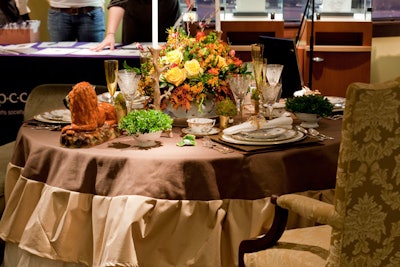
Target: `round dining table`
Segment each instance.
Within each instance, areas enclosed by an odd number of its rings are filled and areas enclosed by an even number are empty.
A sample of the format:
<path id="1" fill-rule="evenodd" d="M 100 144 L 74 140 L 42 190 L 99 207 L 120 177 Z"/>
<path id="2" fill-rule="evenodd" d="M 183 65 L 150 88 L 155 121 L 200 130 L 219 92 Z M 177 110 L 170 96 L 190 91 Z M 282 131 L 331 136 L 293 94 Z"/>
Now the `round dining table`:
<path id="1" fill-rule="evenodd" d="M 19 130 L 12 159 L 8 166 L 5 186 L 6 208 L 0 223 L 0 236 L 6 243 L 5 266 L 56 266 L 61 263 L 65 266 L 182 266 L 221 267 L 237 265 L 237 252 L 240 241 L 263 233 L 269 228 L 272 221 L 274 208 L 269 201 L 271 194 L 299 193 L 321 198 L 321 192 L 332 192 L 334 187 L 340 142 L 341 120 L 321 119 L 318 130 L 326 135 L 333 136 L 333 140 L 318 141 L 310 137 L 290 144 L 260 147 L 234 145 L 221 141 L 217 134 L 209 138 L 196 138 L 196 145 L 178 147 L 177 143 L 183 138 L 182 128 L 174 127 L 171 134 L 164 134 L 153 148 L 139 148 L 132 137 L 123 135 L 99 145 L 87 148 L 68 148 L 60 145 L 60 132 L 45 130 L 26 123 Z"/>

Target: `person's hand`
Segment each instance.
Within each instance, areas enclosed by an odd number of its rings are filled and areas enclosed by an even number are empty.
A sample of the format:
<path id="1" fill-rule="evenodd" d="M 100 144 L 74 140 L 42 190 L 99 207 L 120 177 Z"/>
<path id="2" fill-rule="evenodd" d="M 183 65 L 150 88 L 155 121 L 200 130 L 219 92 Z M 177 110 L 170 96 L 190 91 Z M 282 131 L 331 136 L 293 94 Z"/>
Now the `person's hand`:
<path id="1" fill-rule="evenodd" d="M 102 50 L 107 47 L 109 47 L 110 50 L 114 50 L 115 42 L 115 37 L 113 33 L 108 33 L 103 40 L 99 45 L 90 49 L 97 52 Z"/>

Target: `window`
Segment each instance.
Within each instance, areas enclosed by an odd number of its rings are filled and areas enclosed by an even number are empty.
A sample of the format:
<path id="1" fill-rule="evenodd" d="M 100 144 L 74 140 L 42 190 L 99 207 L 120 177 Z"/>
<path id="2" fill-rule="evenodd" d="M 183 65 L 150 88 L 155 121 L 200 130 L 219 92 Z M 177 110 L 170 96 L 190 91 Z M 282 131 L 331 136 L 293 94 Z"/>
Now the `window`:
<path id="1" fill-rule="evenodd" d="M 400 18 L 400 1 L 398 0 L 374 0 L 372 3 L 372 19 L 375 20 L 399 20 Z"/>
<path id="2" fill-rule="evenodd" d="M 355 13 L 364 13 L 367 8 L 372 9 L 372 20 L 400 20 L 400 0 L 352 0 L 352 8 Z M 267 9 L 275 9 L 282 10 L 284 21 L 291 22 L 299 22 L 304 11 L 304 8 L 308 0 L 266 0 L 266 5 Z M 195 4 L 198 10 L 199 18 L 203 20 L 206 18 L 213 17 L 214 11 L 214 0 L 195 0 Z M 221 6 L 226 7 L 226 12 L 234 12 L 236 0 L 221 0 Z M 315 0 L 315 5 L 317 10 L 320 5 L 323 4 L 323 0 Z M 184 0 L 179 0 L 183 11 L 187 10 Z"/>

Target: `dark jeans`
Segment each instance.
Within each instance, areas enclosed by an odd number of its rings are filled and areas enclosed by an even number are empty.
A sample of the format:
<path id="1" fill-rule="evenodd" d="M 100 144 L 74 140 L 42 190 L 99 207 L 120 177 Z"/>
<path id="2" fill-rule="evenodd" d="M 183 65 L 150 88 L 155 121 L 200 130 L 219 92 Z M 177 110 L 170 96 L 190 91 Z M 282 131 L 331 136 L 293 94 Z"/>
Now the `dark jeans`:
<path id="1" fill-rule="evenodd" d="M 87 13 L 75 15 L 70 14 L 60 11 L 49 9 L 48 16 L 48 31 L 50 36 L 50 40 L 54 42 L 63 41 L 97 42 L 101 42 L 103 40 L 105 31 L 104 14 L 102 8 L 97 8 Z"/>

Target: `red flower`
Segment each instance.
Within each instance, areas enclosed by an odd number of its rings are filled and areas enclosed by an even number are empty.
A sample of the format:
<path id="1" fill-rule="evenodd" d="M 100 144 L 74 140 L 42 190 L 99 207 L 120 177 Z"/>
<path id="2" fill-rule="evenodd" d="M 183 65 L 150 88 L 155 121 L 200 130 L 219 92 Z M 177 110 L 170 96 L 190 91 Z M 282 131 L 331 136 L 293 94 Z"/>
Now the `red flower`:
<path id="1" fill-rule="evenodd" d="M 197 32 L 196 36 L 196 40 L 199 41 L 204 39 L 206 35 L 203 31 L 199 31 L 201 32 Z"/>

